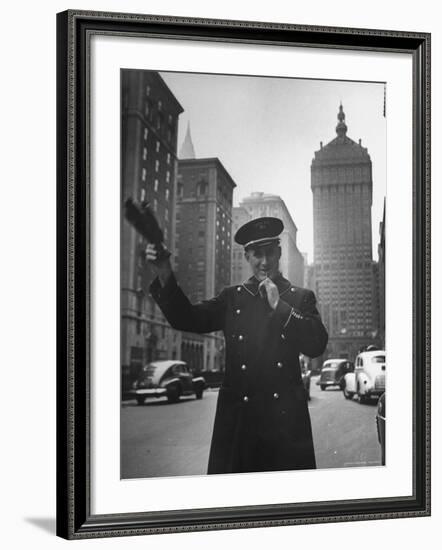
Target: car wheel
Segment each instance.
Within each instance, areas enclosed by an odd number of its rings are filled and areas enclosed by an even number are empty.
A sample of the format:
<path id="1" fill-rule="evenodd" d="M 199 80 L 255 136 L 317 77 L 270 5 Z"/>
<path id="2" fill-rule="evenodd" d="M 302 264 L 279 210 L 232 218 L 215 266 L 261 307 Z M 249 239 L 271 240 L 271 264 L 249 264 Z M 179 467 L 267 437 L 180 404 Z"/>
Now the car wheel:
<path id="1" fill-rule="evenodd" d="M 199 400 L 203 398 L 203 388 L 198 389 L 195 393 L 195 398 Z"/>
<path id="2" fill-rule="evenodd" d="M 326 387 L 326 385 L 322 385 L 321 383 L 320 387 L 321 391 L 325 391 Z"/>
<path id="3" fill-rule="evenodd" d="M 357 394 L 359 399 L 359 403 L 361 404 L 365 404 L 367 402 L 367 398 L 365 394 L 361 394 L 360 391 L 360 387 L 358 383 L 357 390 Z"/>
<path id="4" fill-rule="evenodd" d="M 143 396 L 137 396 L 136 399 L 138 405 L 144 405 L 145 399 L 145 397 Z"/>
<path id="5" fill-rule="evenodd" d="M 167 397 L 169 403 L 176 403 L 179 401 L 181 393 L 180 389 L 178 386 L 174 386 L 168 390 Z"/>
<path id="6" fill-rule="evenodd" d="M 353 398 L 354 395 L 353 392 L 349 392 L 346 387 L 345 385 L 343 389 L 343 394 L 345 398 L 349 400 Z"/>

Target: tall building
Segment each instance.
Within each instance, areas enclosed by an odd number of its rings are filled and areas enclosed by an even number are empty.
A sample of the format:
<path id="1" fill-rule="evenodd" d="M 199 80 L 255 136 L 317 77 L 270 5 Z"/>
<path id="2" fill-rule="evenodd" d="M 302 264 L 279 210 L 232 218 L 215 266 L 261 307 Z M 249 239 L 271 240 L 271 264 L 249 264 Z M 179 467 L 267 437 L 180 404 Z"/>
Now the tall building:
<path id="1" fill-rule="evenodd" d="M 232 200 L 235 183 L 218 158 L 204 158 L 202 159 L 184 159 L 179 161 L 176 205 L 176 266 L 177 276 L 181 286 L 191 301 L 195 302 L 214 297 L 225 287 L 231 285 Z M 222 370 L 224 366 L 224 341 L 221 334 L 201 335 L 182 333 L 182 359 L 207 370 Z"/>
<path id="2" fill-rule="evenodd" d="M 376 268 L 372 259 L 372 229 L 371 218 L 372 196 L 372 163 L 366 148 L 348 137 L 344 111 L 340 104 L 336 129 L 337 137 L 316 151 L 311 167 L 311 187 L 313 195 L 314 221 L 314 275 L 316 290 L 323 320 L 329 332 L 328 356 L 354 358 L 360 348 L 370 344 L 376 344 L 377 325 L 375 281 L 374 275 Z"/>
<path id="3" fill-rule="evenodd" d="M 121 75 L 121 124 L 122 132 L 121 143 L 122 151 L 121 192 L 122 204 L 129 196 L 141 201 L 148 201 L 161 223 L 166 244 L 173 252 L 175 225 L 175 201 L 177 166 L 177 134 L 178 118 L 183 109 L 175 97 L 157 72 L 138 70 L 122 70 Z M 177 333 L 171 329 L 157 306 L 149 296 L 149 286 L 154 276 L 144 259 L 145 241 L 126 221 L 122 214 L 121 227 L 121 361 L 123 376 L 123 386 L 130 382 L 144 363 L 156 359 L 179 357 L 179 344 Z"/>
<path id="4" fill-rule="evenodd" d="M 251 195 L 243 199 L 240 205 L 250 216 L 250 219 L 266 216 L 275 217 L 279 218 L 283 221 L 284 229 L 280 237 L 282 253 L 280 265 L 282 274 L 292 282 L 292 284 L 302 287 L 304 283 L 304 259 L 297 247 L 297 228 L 282 198 L 276 195 L 268 194 L 261 192 L 253 192 Z"/>
<path id="5" fill-rule="evenodd" d="M 379 295 L 379 336 L 381 347 L 385 350 L 385 262 L 386 254 L 385 231 L 385 201 L 384 199 L 383 217 L 379 227 L 379 234 L 380 240 L 378 246 L 378 251 Z"/>
<path id="6" fill-rule="evenodd" d="M 251 215 L 243 206 L 233 208 L 232 244 L 232 255 L 231 284 L 234 285 L 240 284 L 249 278 L 251 274 L 250 266 L 245 257 L 243 246 L 236 243 L 233 238 L 239 228 L 252 219 Z"/>
<path id="7" fill-rule="evenodd" d="M 180 149 L 179 156 L 180 159 L 195 159 L 196 157 L 195 151 L 191 135 L 190 127 L 190 123 L 188 123 L 186 134 L 185 138 L 182 145 Z"/>

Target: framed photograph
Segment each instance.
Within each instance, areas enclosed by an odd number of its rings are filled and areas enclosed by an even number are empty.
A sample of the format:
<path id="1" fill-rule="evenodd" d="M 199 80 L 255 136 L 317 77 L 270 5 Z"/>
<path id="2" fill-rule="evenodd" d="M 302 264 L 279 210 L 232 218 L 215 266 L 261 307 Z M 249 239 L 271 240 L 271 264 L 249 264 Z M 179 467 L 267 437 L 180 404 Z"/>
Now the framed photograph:
<path id="1" fill-rule="evenodd" d="M 422 516 L 430 513 L 430 37 L 427 33 L 321 27 L 68 10 L 57 15 L 57 43 L 58 329 L 57 338 L 57 535 L 70 539 Z"/>

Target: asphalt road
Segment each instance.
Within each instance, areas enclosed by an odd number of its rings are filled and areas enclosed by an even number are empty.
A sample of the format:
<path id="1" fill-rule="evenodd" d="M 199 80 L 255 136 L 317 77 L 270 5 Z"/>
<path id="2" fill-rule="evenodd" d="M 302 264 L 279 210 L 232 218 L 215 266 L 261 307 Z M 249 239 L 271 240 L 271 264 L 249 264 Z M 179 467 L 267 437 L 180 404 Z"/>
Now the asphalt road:
<path id="1" fill-rule="evenodd" d="M 196 400 L 192 397 L 184 398 L 177 404 L 168 404 L 165 399 L 147 399 L 144 406 L 139 406 L 133 401 L 124 402 L 121 411 L 121 478 L 162 477 L 205 474 L 208 460 L 209 448 L 218 391 L 207 390 L 202 400 Z M 349 401 L 345 400 L 340 390 L 331 389 L 321 392 L 313 377 L 311 385 L 311 399 L 309 406 L 312 422 L 317 468 L 327 468 L 371 466 L 381 465 L 380 447 L 377 440 L 375 419 L 376 411 L 375 400 L 370 404 L 360 404 L 357 400 Z"/>

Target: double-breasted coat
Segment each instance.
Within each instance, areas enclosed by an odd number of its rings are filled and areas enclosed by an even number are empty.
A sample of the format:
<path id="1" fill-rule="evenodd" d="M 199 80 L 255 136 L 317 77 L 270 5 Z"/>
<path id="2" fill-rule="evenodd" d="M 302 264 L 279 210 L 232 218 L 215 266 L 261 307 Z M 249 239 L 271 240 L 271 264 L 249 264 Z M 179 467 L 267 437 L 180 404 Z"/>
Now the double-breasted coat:
<path id="1" fill-rule="evenodd" d="M 192 305 L 172 275 L 163 288 L 157 279 L 151 284 L 151 294 L 174 329 L 200 333 L 223 330 L 226 343 L 226 355 L 225 374 L 218 398 L 207 473 L 225 473 L 309 469 L 316 468 L 311 426 L 306 395 L 302 382 L 299 353 L 314 357 L 321 355 L 326 347 L 328 336 L 317 310 L 313 291 L 293 286 L 288 280 L 279 275 L 275 280 L 280 297 L 276 310 L 271 309 L 266 298 L 258 292 L 259 281 L 253 276 L 243 284 L 226 288 L 215 298 Z"/>

